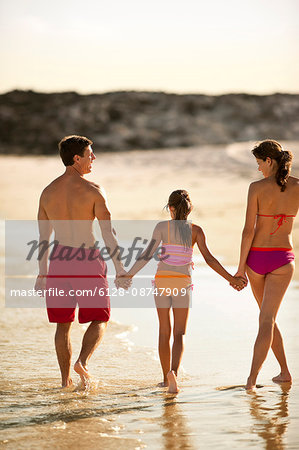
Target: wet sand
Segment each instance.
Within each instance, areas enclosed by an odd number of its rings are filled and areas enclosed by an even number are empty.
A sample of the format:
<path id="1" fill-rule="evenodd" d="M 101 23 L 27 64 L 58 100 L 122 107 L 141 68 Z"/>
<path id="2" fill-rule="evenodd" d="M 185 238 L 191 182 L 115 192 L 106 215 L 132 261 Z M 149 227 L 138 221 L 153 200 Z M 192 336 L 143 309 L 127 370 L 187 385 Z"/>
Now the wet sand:
<path id="1" fill-rule="evenodd" d="M 1 442 L 8 449 L 39 448 L 116 448 L 133 449 L 146 447 L 155 449 L 182 448 L 250 448 L 295 449 L 298 442 L 299 375 L 298 352 L 298 314 L 297 289 L 291 287 L 279 314 L 279 323 L 283 333 L 291 370 L 294 378 L 293 384 L 275 385 L 270 378 L 278 373 L 278 365 L 270 354 L 258 379 L 260 388 L 249 394 L 243 388 L 249 368 L 253 342 L 256 332 L 258 312 L 249 289 L 239 294 L 199 263 L 195 272 L 193 303 L 187 330 L 185 354 L 178 379 L 181 389 L 177 396 L 167 394 L 165 389 L 156 387 L 161 378 L 156 346 L 158 327 L 155 309 L 113 309 L 112 318 L 103 342 L 90 361 L 89 372 L 93 376 L 89 390 L 81 390 L 79 376 L 72 370 L 74 389 L 64 390 L 59 389 L 60 377 L 53 344 L 55 326 L 48 323 L 44 309 L 1 309 L 0 324 L 2 333 L 1 346 L 0 392 L 1 396 Z M 75 322 L 72 329 L 73 363 L 76 359 L 85 327 Z"/>
<path id="2" fill-rule="evenodd" d="M 126 449 L 221 448 L 247 448 L 294 449 L 298 447 L 299 430 L 298 295 L 298 270 L 279 312 L 278 321 L 283 333 L 289 362 L 294 379 L 293 384 L 275 385 L 270 379 L 279 372 L 273 354 L 269 355 L 258 380 L 260 386 L 255 393 L 247 394 L 243 387 L 249 370 L 253 343 L 257 332 L 258 310 L 249 288 L 239 293 L 235 292 L 195 255 L 193 303 L 189 319 L 183 365 L 179 375 L 181 390 L 178 396 L 169 395 L 157 386 L 161 376 L 156 346 L 158 327 L 155 308 L 112 308 L 112 319 L 102 343 L 90 362 L 89 370 L 93 377 L 90 390 L 81 390 L 78 376 L 73 372 L 74 390 L 59 390 L 60 377 L 53 342 L 55 326 L 48 323 L 44 308 L 5 308 L 3 282 L 0 293 L 1 360 L 0 371 L 1 419 L 0 444 L 9 449 L 56 448 Z M 162 209 L 171 190 L 182 187 L 189 191 L 195 207 L 191 219 L 203 226 L 211 249 L 232 272 L 236 268 L 248 185 L 251 180 L 259 178 L 254 160 L 250 155 L 251 144 L 245 143 L 225 147 L 137 152 L 98 155 L 91 178 L 105 187 L 114 219 L 164 219 L 168 216 Z M 41 189 L 61 172 L 62 167 L 58 157 L 11 157 L 0 156 L 3 173 L 0 192 L 0 219 L 34 219 Z M 79 352 L 84 326 L 74 323 L 72 333 L 74 363 Z M 293 151 L 298 162 L 294 167 L 294 175 L 299 175 L 299 143 L 290 143 L 285 146 Z M 3 280 L 4 267 L 3 225 L 1 220 L 1 271 Z M 299 237 L 297 220 L 294 232 L 294 248 L 298 255 Z"/>

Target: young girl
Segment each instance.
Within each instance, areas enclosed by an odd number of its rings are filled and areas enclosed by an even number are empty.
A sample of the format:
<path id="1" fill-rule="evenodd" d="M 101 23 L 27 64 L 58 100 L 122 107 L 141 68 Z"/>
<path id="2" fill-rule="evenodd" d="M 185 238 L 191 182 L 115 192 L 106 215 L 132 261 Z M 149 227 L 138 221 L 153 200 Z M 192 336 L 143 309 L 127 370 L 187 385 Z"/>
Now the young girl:
<path id="1" fill-rule="evenodd" d="M 258 170 L 262 172 L 264 179 L 251 183 L 249 190 L 245 225 L 243 230 L 239 264 L 237 276 L 246 277 L 245 272 L 247 272 L 253 293 L 260 309 L 259 324 L 259 329 L 254 348 L 251 370 L 245 387 L 248 391 L 255 387 L 258 374 L 271 346 L 281 370 L 279 375 L 273 378 L 273 382 L 291 382 L 291 376 L 288 368 L 281 334 L 275 321 L 281 303 L 294 271 L 294 255 L 292 251 L 291 234 L 295 217 L 299 207 L 299 179 L 290 176 L 292 153 L 284 150 L 280 144 L 273 140 L 266 140 L 255 146 L 252 152 L 256 159 L 258 166 Z"/>
<path id="2" fill-rule="evenodd" d="M 192 284 L 191 275 L 193 245 L 197 245 L 207 264 L 230 283 L 235 289 L 240 290 L 246 285 L 246 280 L 241 277 L 234 277 L 230 275 L 210 252 L 207 247 L 204 233 L 201 227 L 187 222 L 187 218 L 193 208 L 188 194 L 185 190 L 175 190 L 170 196 L 167 205 L 172 220 L 158 223 L 154 229 L 152 239 L 148 247 L 138 259 L 128 273 L 128 277 L 132 277 L 142 269 L 157 250 L 162 241 L 162 252 L 155 279 L 155 299 L 159 321 L 159 354 L 163 375 L 163 381 L 159 386 L 168 387 L 168 392 L 178 393 L 177 375 L 182 357 L 184 345 L 184 338 L 189 311 L 190 296 Z M 170 311 L 172 306 L 174 321 L 173 334 L 174 338 L 171 352 L 170 346 L 171 328 Z"/>

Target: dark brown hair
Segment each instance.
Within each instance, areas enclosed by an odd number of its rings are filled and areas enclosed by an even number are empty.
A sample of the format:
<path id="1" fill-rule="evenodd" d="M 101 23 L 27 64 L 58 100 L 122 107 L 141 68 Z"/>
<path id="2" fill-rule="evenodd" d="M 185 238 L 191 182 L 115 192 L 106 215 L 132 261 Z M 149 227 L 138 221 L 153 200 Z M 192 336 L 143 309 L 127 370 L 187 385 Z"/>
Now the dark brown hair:
<path id="1" fill-rule="evenodd" d="M 277 184 L 281 187 L 282 193 L 285 189 L 290 173 L 293 156 L 291 152 L 283 150 L 282 146 L 277 141 L 273 140 L 264 140 L 255 146 L 252 151 L 253 155 L 257 158 L 265 161 L 268 157 L 275 160 L 278 166 L 275 176 Z"/>
<path id="2" fill-rule="evenodd" d="M 191 247 L 192 241 L 192 237 L 190 225 L 187 223 L 187 219 L 192 209 L 192 204 L 188 192 L 185 190 L 176 190 L 171 193 L 168 200 L 167 208 L 172 207 L 174 208 L 174 216 L 176 231 L 178 230 L 183 243 L 185 247 Z"/>
<path id="3" fill-rule="evenodd" d="M 73 159 L 75 155 L 84 156 L 84 151 L 86 147 L 93 144 L 91 140 L 83 136 L 72 135 L 64 137 L 59 143 L 58 146 L 61 158 L 65 166 L 70 166 L 74 164 L 74 160 Z"/>

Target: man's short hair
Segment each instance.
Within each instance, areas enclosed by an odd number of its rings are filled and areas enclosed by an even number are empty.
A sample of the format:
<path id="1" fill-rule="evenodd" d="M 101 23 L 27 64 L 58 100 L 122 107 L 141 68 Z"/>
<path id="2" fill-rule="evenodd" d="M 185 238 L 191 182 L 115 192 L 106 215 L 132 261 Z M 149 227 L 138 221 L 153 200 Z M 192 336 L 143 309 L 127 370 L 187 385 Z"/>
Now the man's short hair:
<path id="1" fill-rule="evenodd" d="M 73 135 L 64 137 L 59 143 L 58 146 L 61 158 L 65 166 L 70 166 L 74 164 L 74 160 L 73 159 L 75 155 L 84 156 L 84 151 L 86 147 L 93 144 L 91 140 L 83 136 Z"/>

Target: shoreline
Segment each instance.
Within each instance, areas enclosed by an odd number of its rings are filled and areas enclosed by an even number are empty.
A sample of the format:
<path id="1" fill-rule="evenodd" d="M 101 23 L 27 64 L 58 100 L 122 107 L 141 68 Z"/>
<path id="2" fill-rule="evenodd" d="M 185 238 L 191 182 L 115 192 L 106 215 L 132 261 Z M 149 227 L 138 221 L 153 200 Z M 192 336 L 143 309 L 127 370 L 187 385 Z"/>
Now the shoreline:
<path id="1" fill-rule="evenodd" d="M 182 188 L 189 192 L 194 208 L 189 219 L 203 227 L 211 252 L 219 256 L 225 265 L 236 266 L 238 262 L 241 235 L 244 222 L 248 187 L 251 182 L 260 178 L 255 161 L 250 152 L 254 143 L 248 142 L 220 146 L 207 145 L 199 147 L 156 150 L 139 150 L 116 153 L 97 153 L 92 172 L 87 178 L 101 185 L 107 193 L 109 207 L 112 213 L 112 220 L 166 220 L 169 214 L 163 209 L 172 190 Z M 38 204 L 40 194 L 46 185 L 63 173 L 64 169 L 59 156 L 32 156 L 24 157 L 0 155 L 0 162 L 4 170 L 0 188 L 0 219 L 27 220 L 36 220 Z M 293 176 L 299 175 L 299 142 L 282 142 L 283 146 L 294 153 Z M 299 255 L 299 223 L 296 219 L 293 231 L 293 247 L 295 254 Z M 299 280 L 299 268 L 295 268 L 294 280 Z"/>

